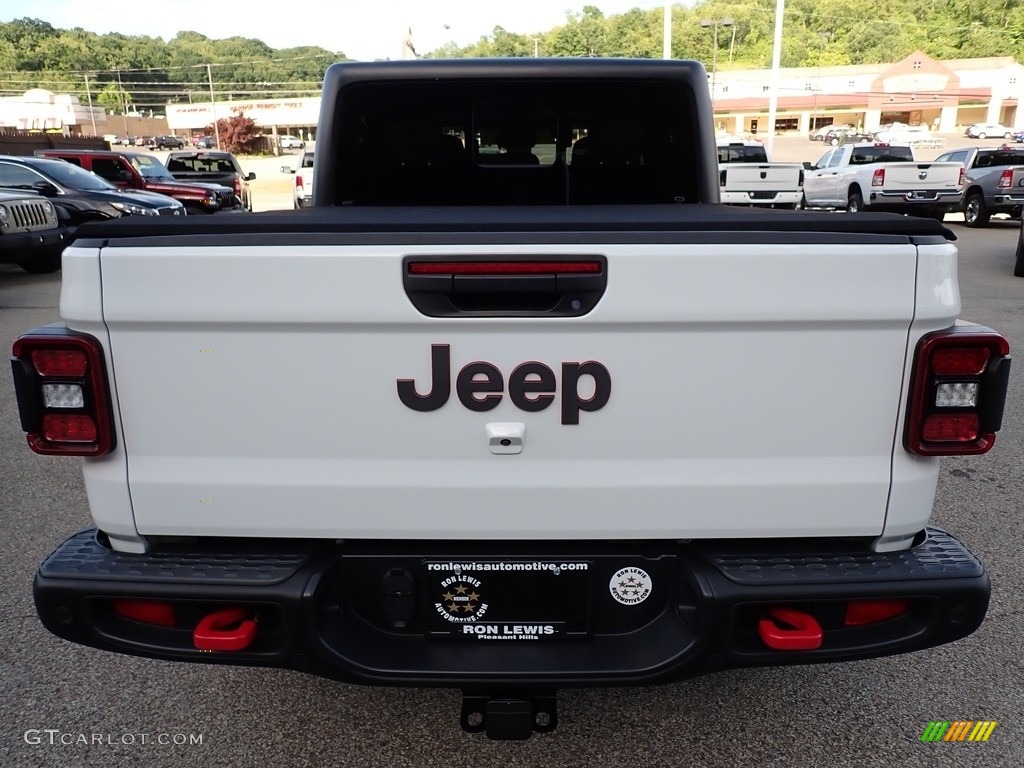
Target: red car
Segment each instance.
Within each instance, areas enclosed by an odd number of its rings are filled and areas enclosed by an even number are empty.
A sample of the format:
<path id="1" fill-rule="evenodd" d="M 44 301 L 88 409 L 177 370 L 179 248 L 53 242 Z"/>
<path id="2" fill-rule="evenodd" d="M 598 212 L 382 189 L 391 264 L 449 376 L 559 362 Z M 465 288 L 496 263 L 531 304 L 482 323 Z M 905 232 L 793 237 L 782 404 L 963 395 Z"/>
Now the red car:
<path id="1" fill-rule="evenodd" d="M 144 152 L 108 150 L 92 150 L 75 148 L 37 150 L 35 155 L 64 160 L 90 171 L 123 189 L 140 189 L 163 194 L 175 198 L 184 204 L 189 214 L 243 210 L 240 200 L 232 187 L 219 184 L 203 183 L 188 183 L 175 179 L 157 157 Z"/>

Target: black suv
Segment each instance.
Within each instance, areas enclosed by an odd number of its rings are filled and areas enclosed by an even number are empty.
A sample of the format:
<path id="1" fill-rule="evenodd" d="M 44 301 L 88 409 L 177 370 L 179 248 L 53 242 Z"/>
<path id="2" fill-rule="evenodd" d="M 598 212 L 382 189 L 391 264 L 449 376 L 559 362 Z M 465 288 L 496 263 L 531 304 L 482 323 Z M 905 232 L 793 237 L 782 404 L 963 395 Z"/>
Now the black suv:
<path id="1" fill-rule="evenodd" d="M 96 175 L 65 161 L 40 157 L 0 156 L 0 189 L 28 190 L 52 201 L 67 213 L 67 226 L 74 227 L 86 222 L 130 215 L 184 215 L 186 210 L 180 202 L 167 196 L 151 192 L 122 190 Z"/>
<path id="2" fill-rule="evenodd" d="M 156 136 L 151 137 L 147 145 L 149 149 L 181 149 L 186 145 L 183 139 L 173 136 Z"/>
<path id="3" fill-rule="evenodd" d="M 174 178 L 186 182 L 214 183 L 232 188 L 245 210 L 252 211 L 252 200 L 248 183 L 256 178 L 254 172 L 245 173 L 236 157 L 227 151 L 186 150 L 178 152 L 171 152 L 165 160 L 165 166 Z"/>

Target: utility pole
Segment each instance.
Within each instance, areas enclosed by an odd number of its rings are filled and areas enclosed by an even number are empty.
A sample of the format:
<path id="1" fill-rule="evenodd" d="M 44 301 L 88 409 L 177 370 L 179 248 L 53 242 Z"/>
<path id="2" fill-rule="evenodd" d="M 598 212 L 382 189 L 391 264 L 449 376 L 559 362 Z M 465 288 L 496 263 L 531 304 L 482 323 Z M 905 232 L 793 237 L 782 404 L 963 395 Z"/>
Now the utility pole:
<path id="1" fill-rule="evenodd" d="M 127 121 L 127 105 L 126 94 L 124 93 L 120 70 L 118 67 L 116 71 L 119 88 L 119 92 L 121 97 L 123 110 L 122 112 L 124 127 L 125 137 L 129 137 L 129 133 Z"/>
<path id="2" fill-rule="evenodd" d="M 97 135 L 95 116 L 93 109 L 91 97 L 91 92 L 89 84 L 89 75 L 85 73 L 85 84 L 87 95 L 87 102 L 92 125 L 93 136 Z"/>
<path id="3" fill-rule="evenodd" d="M 208 74 L 208 78 L 211 102 L 211 110 L 215 132 L 216 147 L 219 151 L 221 147 L 219 133 L 219 129 L 216 112 L 212 76 L 212 71 L 211 64 L 208 63 L 206 66 Z"/>
<path id="4" fill-rule="evenodd" d="M 717 61 L 718 39 L 718 30 L 720 26 L 725 27 L 734 27 L 734 20 L 731 18 L 723 18 L 721 19 L 703 19 L 700 23 L 701 27 L 713 27 L 713 60 L 711 90 L 711 94 L 712 108 L 714 108 L 716 85 Z"/>
<path id="5" fill-rule="evenodd" d="M 672 31 L 671 27 L 672 13 L 672 0 L 665 0 L 663 18 L 663 59 L 667 60 L 671 58 L 671 47 Z"/>
<path id="6" fill-rule="evenodd" d="M 776 121 L 778 98 L 778 90 L 782 45 L 782 38 L 785 4 L 785 0 L 776 0 L 776 12 L 771 77 L 771 82 L 769 98 L 769 109 L 767 149 L 770 157 L 772 152 L 776 125 Z"/>
<path id="7" fill-rule="evenodd" d="M 814 92 L 814 103 L 812 113 L 810 131 L 812 132 L 817 129 L 816 121 L 817 119 L 817 102 L 818 94 L 821 89 L 821 85 L 822 67 L 824 52 L 833 34 L 828 31 L 820 31 L 816 34 L 822 44 L 819 54 L 817 83 Z"/>

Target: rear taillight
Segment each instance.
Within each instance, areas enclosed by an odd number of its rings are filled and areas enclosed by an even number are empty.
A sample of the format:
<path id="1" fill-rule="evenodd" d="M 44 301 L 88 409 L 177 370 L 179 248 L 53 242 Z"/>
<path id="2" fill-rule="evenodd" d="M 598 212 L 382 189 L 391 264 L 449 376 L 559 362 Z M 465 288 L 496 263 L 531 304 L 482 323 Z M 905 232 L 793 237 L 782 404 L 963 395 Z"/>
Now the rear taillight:
<path id="1" fill-rule="evenodd" d="M 880 168 L 875 170 L 872 176 L 871 187 L 879 187 L 884 186 L 885 172 L 885 168 Z"/>
<path id="2" fill-rule="evenodd" d="M 1001 174 L 997 184 L 997 188 L 1010 188 L 1012 185 L 1012 181 L 1013 173 L 1011 169 L 1005 169 Z"/>
<path id="3" fill-rule="evenodd" d="M 295 176 L 295 185 L 296 189 L 301 189 L 303 186 L 303 178 L 300 174 Z"/>
<path id="4" fill-rule="evenodd" d="M 94 338 L 65 330 L 60 332 L 31 334 L 20 337 L 13 345 L 12 368 L 23 430 L 27 433 L 28 445 L 39 454 L 97 456 L 110 452 L 115 444 L 109 393 L 101 346 Z"/>
<path id="5" fill-rule="evenodd" d="M 991 330 L 976 326 L 957 326 L 951 329 L 925 335 L 918 344 L 913 365 L 904 444 L 909 452 L 923 456 L 978 454 L 989 451 L 1001 426 L 1010 366 L 1009 345 L 1006 339 Z"/>
<path id="6" fill-rule="evenodd" d="M 966 173 L 964 167 L 961 167 L 959 171 L 959 176 L 957 184 L 959 186 L 963 186 L 965 179 Z"/>
<path id="7" fill-rule="evenodd" d="M 720 182 L 720 187 L 726 186 L 727 172 L 726 170 L 720 170 L 719 178 Z"/>

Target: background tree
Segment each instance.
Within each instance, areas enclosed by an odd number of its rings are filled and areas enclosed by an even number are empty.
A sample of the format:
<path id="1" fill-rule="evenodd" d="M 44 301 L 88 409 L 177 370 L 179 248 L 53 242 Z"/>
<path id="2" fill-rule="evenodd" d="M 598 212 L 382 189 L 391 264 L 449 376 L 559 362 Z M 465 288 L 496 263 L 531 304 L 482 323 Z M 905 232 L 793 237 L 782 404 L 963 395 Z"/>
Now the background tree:
<path id="1" fill-rule="evenodd" d="M 221 119 L 217 121 L 221 149 L 236 154 L 256 154 L 260 140 L 258 135 L 260 132 L 255 122 L 240 112 L 239 114 L 230 118 Z M 206 130 L 209 135 L 214 135 L 214 129 L 211 124 Z"/>
<path id="2" fill-rule="evenodd" d="M 180 31 L 171 40 L 111 33 L 101 35 L 81 29 L 61 30 L 40 19 L 24 18 L 0 23 L 0 95 L 19 95 L 30 88 L 75 93 L 84 104 L 86 76 L 96 101 L 119 110 L 118 74 L 129 104 L 139 111 L 162 112 L 167 102 L 210 101 L 207 64 L 211 67 L 216 100 L 318 95 L 326 68 L 346 55 L 313 46 L 275 50 L 261 41 L 234 36 L 216 41 L 194 31 Z M 895 62 L 918 50 L 938 59 L 1024 55 L 1024 0 L 857 0 L 787 0 L 781 61 L 783 67 L 807 67 Z M 535 39 L 542 56 L 661 58 L 663 9 L 658 7 L 605 16 L 596 4 L 566 15 L 565 22 L 548 30 L 522 32 L 495 25 L 491 33 L 464 47 L 449 42 L 435 52 L 419 52 L 426 58 L 533 56 Z M 713 31 L 700 26 L 701 19 L 733 19 L 733 27 L 719 29 L 717 59 L 718 70 L 768 68 L 772 61 L 776 0 L 699 0 L 695 6 L 674 5 L 672 19 L 672 57 L 698 60 L 711 68 Z"/>

